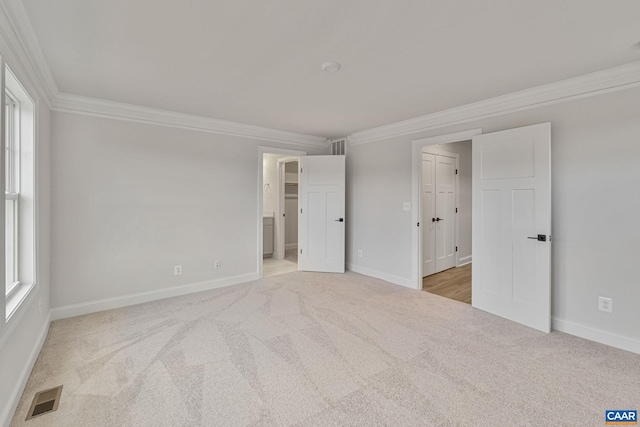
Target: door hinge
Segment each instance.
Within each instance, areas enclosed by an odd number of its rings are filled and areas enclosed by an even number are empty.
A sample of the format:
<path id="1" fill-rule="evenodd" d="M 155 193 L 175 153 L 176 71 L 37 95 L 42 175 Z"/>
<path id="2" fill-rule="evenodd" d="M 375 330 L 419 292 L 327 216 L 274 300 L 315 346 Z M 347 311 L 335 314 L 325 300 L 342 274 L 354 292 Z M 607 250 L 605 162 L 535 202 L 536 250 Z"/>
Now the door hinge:
<path id="1" fill-rule="evenodd" d="M 458 251 L 458 247 L 456 245 L 455 251 L 457 252 Z"/>
<path id="2" fill-rule="evenodd" d="M 417 224 L 418 228 L 420 226 L 420 222 L 418 222 Z"/>
<path id="3" fill-rule="evenodd" d="M 458 173 L 458 169 L 456 169 L 455 172 L 456 176 Z"/>
<path id="4" fill-rule="evenodd" d="M 300 173 L 303 173 L 303 169 L 302 166 L 300 169 Z"/>
<path id="5" fill-rule="evenodd" d="M 300 254 L 302 254 L 302 249 L 300 249 Z"/>
<path id="6" fill-rule="evenodd" d="M 300 212 L 302 215 L 303 210 L 301 207 Z"/>
<path id="7" fill-rule="evenodd" d="M 458 208 L 455 208 L 455 212 L 458 213 Z"/>

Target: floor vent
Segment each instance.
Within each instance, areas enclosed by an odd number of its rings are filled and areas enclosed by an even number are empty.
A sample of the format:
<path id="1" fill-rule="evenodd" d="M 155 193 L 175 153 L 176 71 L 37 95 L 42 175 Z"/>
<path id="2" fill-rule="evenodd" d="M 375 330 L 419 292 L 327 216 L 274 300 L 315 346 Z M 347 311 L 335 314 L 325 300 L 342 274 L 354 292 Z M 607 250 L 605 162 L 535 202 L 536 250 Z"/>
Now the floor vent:
<path id="1" fill-rule="evenodd" d="M 27 416 L 25 421 L 44 414 L 52 412 L 57 410 L 63 386 L 62 385 L 57 387 L 39 392 L 35 395 Z"/>

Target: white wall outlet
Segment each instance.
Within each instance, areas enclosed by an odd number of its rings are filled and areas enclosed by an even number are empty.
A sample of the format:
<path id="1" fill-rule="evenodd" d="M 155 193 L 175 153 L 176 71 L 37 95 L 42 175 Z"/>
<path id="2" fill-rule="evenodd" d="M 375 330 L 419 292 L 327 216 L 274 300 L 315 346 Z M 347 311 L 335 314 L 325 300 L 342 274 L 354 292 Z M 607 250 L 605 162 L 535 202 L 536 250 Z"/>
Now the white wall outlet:
<path id="1" fill-rule="evenodd" d="M 410 211 L 411 207 L 411 206 L 410 202 L 404 202 L 403 205 L 403 210 L 406 211 Z"/>
<path id="2" fill-rule="evenodd" d="M 361 258 L 363 257 L 363 252 L 360 248 L 357 252 L 358 257 Z"/>
<path id="3" fill-rule="evenodd" d="M 214 268 L 217 269 L 221 268 L 220 267 L 220 260 L 215 260 L 214 264 Z"/>
<path id="4" fill-rule="evenodd" d="M 598 309 L 601 311 L 609 313 L 613 313 L 613 302 L 612 298 L 609 298 L 600 296 L 598 300 Z"/>
<path id="5" fill-rule="evenodd" d="M 175 265 L 174 268 L 174 275 L 177 276 L 182 274 L 182 265 Z"/>

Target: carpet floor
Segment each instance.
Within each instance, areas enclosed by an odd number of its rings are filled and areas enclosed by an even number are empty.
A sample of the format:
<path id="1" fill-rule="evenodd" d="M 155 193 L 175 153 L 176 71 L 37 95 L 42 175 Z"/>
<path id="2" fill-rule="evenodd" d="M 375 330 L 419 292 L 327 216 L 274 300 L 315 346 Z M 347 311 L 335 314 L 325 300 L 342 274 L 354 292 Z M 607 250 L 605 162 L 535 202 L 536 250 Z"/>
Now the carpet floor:
<path id="1" fill-rule="evenodd" d="M 640 356 L 561 333 L 545 334 L 474 309 L 469 305 L 419 291 L 414 291 L 353 273 L 331 274 L 296 272 L 230 287 L 53 322 L 12 422 L 11 426 L 361 426 L 604 426 L 605 409 L 640 409 Z M 35 392 L 64 384 L 58 411 L 24 422 Z"/>

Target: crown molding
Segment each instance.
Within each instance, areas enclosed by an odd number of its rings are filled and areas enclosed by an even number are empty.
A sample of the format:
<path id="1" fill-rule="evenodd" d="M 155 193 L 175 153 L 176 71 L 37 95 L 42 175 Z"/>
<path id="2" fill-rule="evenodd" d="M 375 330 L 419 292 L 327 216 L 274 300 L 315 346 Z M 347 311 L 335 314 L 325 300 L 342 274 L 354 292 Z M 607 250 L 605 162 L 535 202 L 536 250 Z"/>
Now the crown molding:
<path id="1" fill-rule="evenodd" d="M 629 89 L 640 85 L 640 61 L 634 62 L 604 70 L 528 89 L 458 107 L 387 125 L 353 133 L 348 138 L 351 145 L 357 145 L 454 125 L 559 103 L 621 90 Z"/>
<path id="2" fill-rule="evenodd" d="M 8 63 L 11 68 L 21 76 L 26 76 L 30 84 L 43 96 L 39 97 L 44 100 L 47 106 L 51 107 L 51 101 L 59 92 L 58 88 L 38 42 L 23 4 L 20 0 L 0 0 L 0 30 L 8 45 L 11 54 Z"/>
<path id="3" fill-rule="evenodd" d="M 315 147 L 328 147 L 329 140 L 323 137 L 234 122 L 146 107 L 63 93 L 59 93 L 52 101 L 52 110 L 62 112 L 129 121 L 211 133 L 236 136 L 273 142 Z"/>

